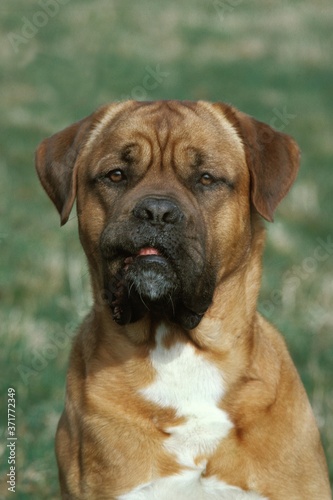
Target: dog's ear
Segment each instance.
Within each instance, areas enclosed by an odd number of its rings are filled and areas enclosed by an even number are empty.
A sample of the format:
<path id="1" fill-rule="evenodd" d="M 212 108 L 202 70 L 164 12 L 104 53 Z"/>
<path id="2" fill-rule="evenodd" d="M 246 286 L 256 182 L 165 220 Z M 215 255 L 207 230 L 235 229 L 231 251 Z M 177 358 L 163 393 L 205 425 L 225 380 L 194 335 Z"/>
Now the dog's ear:
<path id="1" fill-rule="evenodd" d="M 300 152 L 297 144 L 290 136 L 274 129 L 265 123 L 258 121 L 228 105 L 222 104 L 224 114 L 227 118 L 236 128 L 243 142 L 245 148 L 246 158 L 251 178 L 251 196 L 252 204 L 262 217 L 271 222 L 273 222 L 274 211 L 279 203 L 288 192 L 297 175 L 300 159 Z"/>
<path id="2" fill-rule="evenodd" d="M 41 142 L 36 150 L 35 163 L 37 172 L 42 185 L 59 212 L 61 219 L 61 225 L 66 223 L 75 200 L 76 194 L 76 183 L 75 166 L 77 158 L 91 131 L 105 113 L 106 107 L 102 107 L 94 113 L 81 121 L 75 123 Z"/>

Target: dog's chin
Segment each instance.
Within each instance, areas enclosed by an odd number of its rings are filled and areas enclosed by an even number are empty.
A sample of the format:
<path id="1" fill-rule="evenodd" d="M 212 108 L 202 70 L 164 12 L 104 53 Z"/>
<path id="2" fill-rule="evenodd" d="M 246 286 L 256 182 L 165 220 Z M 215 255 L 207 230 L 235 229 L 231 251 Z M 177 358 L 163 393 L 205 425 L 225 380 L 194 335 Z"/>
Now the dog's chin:
<path id="1" fill-rule="evenodd" d="M 121 325 L 136 322 L 148 313 L 152 314 L 155 318 L 166 319 L 179 324 L 186 329 L 192 329 L 196 327 L 204 314 L 192 311 L 183 304 L 181 298 L 181 284 L 175 271 L 167 258 L 156 252 L 144 254 L 126 258 L 121 269 L 111 281 L 111 301 L 109 300 L 114 320 Z"/>
<path id="2" fill-rule="evenodd" d="M 177 293 L 178 285 L 177 275 L 173 270 L 166 258 L 159 255 L 149 255 L 145 256 L 139 256 L 135 258 L 133 264 L 129 266 L 126 275 L 126 280 L 143 301 L 153 305 L 162 301 L 171 300 L 173 296 Z"/>

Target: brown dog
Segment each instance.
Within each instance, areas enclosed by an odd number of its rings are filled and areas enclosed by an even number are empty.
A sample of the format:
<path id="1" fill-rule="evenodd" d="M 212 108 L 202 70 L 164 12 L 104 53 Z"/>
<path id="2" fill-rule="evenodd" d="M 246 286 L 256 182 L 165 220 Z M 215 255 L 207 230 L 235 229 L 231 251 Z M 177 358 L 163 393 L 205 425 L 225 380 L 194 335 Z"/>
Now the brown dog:
<path id="1" fill-rule="evenodd" d="M 75 499 L 164 500 L 242 500 L 323 500 L 331 498 L 326 465 L 310 404 L 280 334 L 256 312 L 264 234 L 261 216 L 272 222 L 274 209 L 289 189 L 298 171 L 299 149 L 291 138 L 222 103 L 164 101 L 141 103 L 131 101 L 105 106 L 87 118 L 43 141 L 37 150 L 37 170 L 42 184 L 59 211 L 63 225 L 67 220 L 76 197 L 80 238 L 89 262 L 95 306 L 81 327 L 73 345 L 68 375 L 66 406 L 57 431 L 56 445 L 63 498 Z"/>

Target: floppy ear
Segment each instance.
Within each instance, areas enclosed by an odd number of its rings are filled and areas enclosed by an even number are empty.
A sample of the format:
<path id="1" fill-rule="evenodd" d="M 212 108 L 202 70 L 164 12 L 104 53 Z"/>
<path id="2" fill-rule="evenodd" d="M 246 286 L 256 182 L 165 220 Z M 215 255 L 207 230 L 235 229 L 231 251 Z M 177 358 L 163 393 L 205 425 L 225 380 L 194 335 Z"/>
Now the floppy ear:
<path id="1" fill-rule="evenodd" d="M 251 196 L 252 204 L 262 217 L 273 223 L 273 215 L 277 206 L 289 190 L 297 175 L 300 159 L 300 152 L 297 144 L 290 136 L 274 129 L 265 123 L 258 121 L 228 105 L 222 103 L 223 113 L 236 128 L 244 144 L 247 164 L 250 172 L 251 180 Z"/>
<path id="2" fill-rule="evenodd" d="M 66 223 L 75 200 L 76 194 L 76 177 L 74 168 L 80 151 L 94 126 L 105 112 L 106 107 L 103 107 L 88 117 L 72 125 L 52 136 L 42 141 L 38 146 L 35 157 L 35 163 L 37 172 L 42 185 L 50 198 L 56 207 L 61 217 L 61 225 Z"/>

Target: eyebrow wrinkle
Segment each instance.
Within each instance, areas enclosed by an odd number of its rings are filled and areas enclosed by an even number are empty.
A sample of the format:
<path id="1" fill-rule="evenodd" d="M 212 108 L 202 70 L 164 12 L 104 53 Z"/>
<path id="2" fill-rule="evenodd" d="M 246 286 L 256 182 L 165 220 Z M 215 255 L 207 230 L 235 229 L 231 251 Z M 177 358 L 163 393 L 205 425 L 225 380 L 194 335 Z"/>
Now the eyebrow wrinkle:
<path id="1" fill-rule="evenodd" d="M 122 160 L 127 163 L 132 163 L 134 160 L 133 153 L 133 149 L 135 149 L 138 145 L 137 143 L 133 142 L 127 144 L 121 149 L 120 156 L 121 160 Z"/>
<path id="2" fill-rule="evenodd" d="M 135 136 L 137 140 L 126 144 L 125 145 L 122 149 L 121 154 L 122 156 L 123 151 L 130 147 L 136 147 L 140 148 L 140 141 L 146 142 L 148 144 L 149 150 L 149 160 L 147 168 L 149 169 L 152 164 L 153 164 L 154 158 L 153 152 L 154 144 L 150 136 L 142 132 L 137 132 L 136 131 Z M 125 161 L 135 161 L 135 159 L 139 157 L 134 155 L 133 156 L 133 157 L 128 160 L 125 159 Z M 131 152 L 128 153 L 131 154 Z"/>
<path id="3" fill-rule="evenodd" d="M 190 156 L 191 166 L 191 167 L 196 168 L 198 168 L 204 163 L 205 155 L 203 152 L 198 149 L 194 147 L 191 146 L 187 148 L 187 150 Z"/>

